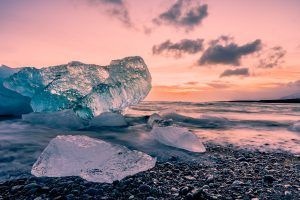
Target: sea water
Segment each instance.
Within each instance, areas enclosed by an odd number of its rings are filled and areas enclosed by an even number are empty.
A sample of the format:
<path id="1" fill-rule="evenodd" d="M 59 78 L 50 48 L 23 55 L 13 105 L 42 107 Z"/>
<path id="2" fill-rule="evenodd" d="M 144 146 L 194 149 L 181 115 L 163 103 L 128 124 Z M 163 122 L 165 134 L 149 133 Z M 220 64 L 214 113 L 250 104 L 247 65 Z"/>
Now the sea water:
<path id="1" fill-rule="evenodd" d="M 124 114 L 129 125 L 128 127 L 110 127 L 88 128 L 79 130 L 57 129 L 35 124 L 23 122 L 22 119 L 12 118 L 8 119 L 2 118 L 0 121 L 0 182 L 11 179 L 30 176 L 31 167 L 44 149 L 48 145 L 49 141 L 58 135 L 84 135 L 104 140 L 112 143 L 124 145 L 130 149 L 134 149 L 144 152 L 161 160 L 175 156 L 187 161 L 198 158 L 195 154 L 172 147 L 167 146 L 154 140 L 149 134 L 151 130 L 147 124 L 147 119 L 150 114 L 157 113 L 163 117 L 171 120 L 176 126 L 185 127 L 192 131 L 201 139 L 204 144 L 213 143 L 220 145 L 230 145 L 235 147 L 252 151 L 282 151 L 294 154 L 300 154 L 300 104 L 294 104 L 238 103 L 226 102 L 196 103 L 185 102 L 143 102 L 138 105 L 130 108 Z"/>

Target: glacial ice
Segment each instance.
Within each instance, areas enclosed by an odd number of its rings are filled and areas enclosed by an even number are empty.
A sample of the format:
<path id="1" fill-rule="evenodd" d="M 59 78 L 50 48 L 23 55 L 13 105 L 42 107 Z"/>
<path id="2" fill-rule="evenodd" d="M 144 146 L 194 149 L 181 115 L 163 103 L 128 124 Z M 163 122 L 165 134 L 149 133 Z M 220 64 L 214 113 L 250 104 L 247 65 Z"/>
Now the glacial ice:
<path id="1" fill-rule="evenodd" d="M 0 67 L 0 81 L 2 81 L 6 78 L 10 76 L 19 71 L 19 69 L 17 68 L 11 68 L 7 66 L 3 65 L 1 66 Z"/>
<path id="2" fill-rule="evenodd" d="M 123 116 L 123 115 L 117 113 L 105 112 L 94 118 L 90 121 L 90 127 L 121 127 L 126 126 L 128 125 Z"/>
<path id="3" fill-rule="evenodd" d="M 81 129 L 85 127 L 84 121 L 75 114 L 73 110 L 65 110 L 61 111 L 45 113 L 38 113 L 32 112 L 34 113 L 24 114 L 22 115 L 22 119 L 23 121 L 31 123 L 31 124 L 44 125 L 48 127 L 59 129 L 67 129 L 76 130 Z"/>
<path id="4" fill-rule="evenodd" d="M 30 99 L 19 94 L 4 87 L 3 86 L 3 80 L 17 72 L 19 69 L 10 68 L 6 66 L 2 65 L 0 68 L 0 115 L 20 115 L 22 114 L 31 112 L 32 110 L 30 106 Z"/>
<path id="5" fill-rule="evenodd" d="M 295 122 L 291 127 L 291 130 L 296 132 L 300 132 L 300 121 Z"/>
<path id="6" fill-rule="evenodd" d="M 148 120 L 147 123 L 148 126 L 153 127 L 157 125 L 162 126 L 168 126 L 172 124 L 174 122 L 170 119 L 163 119 L 159 114 L 155 113 L 151 115 Z"/>
<path id="7" fill-rule="evenodd" d="M 62 65 L 39 69 L 28 67 L 24 68 L 11 76 L 4 81 L 4 86 L 9 89 L 31 98 L 31 106 L 34 112 L 53 112 L 62 110 L 71 109 L 81 118 L 85 119 L 89 119 L 99 115 L 104 112 L 111 112 L 122 111 L 128 106 L 136 104 L 145 98 L 151 89 L 151 76 L 146 65 L 141 57 L 127 57 L 127 58 L 112 61 L 109 66 L 101 66 L 89 64 L 85 64 L 78 62 L 72 62 Z"/>
<path id="8" fill-rule="evenodd" d="M 163 119 L 160 115 L 159 115 L 156 113 L 155 113 L 151 115 L 148 120 L 147 123 L 148 126 L 152 127 L 156 124 L 164 120 Z"/>
<path id="9" fill-rule="evenodd" d="M 133 150 L 130 150 L 123 146 L 114 145 L 98 139 L 94 139 L 86 136 L 70 136 L 58 136 L 52 140 L 50 142 L 33 166 L 31 172 L 34 176 L 41 177 L 54 177 L 75 176 L 79 176 L 88 181 L 95 182 L 102 182 L 111 183 L 116 180 L 120 180 L 128 176 L 133 175 L 139 172 L 148 170 L 154 167 L 156 162 L 156 159 L 144 153 Z"/>
<path id="10" fill-rule="evenodd" d="M 152 129 L 150 133 L 157 141 L 168 146 L 170 146 L 186 150 L 188 151 L 201 153 L 206 151 L 205 147 L 197 136 L 186 128 L 173 126 L 157 126 L 155 125 Z"/>

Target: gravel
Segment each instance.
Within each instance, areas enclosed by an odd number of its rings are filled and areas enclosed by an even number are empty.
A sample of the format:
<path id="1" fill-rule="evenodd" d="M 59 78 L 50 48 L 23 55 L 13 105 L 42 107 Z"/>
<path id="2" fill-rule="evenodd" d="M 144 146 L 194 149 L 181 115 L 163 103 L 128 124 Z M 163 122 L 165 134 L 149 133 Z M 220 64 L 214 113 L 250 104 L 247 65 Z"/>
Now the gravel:
<path id="1" fill-rule="evenodd" d="M 116 181 L 112 184 L 94 183 L 88 182 L 78 177 L 50 178 L 41 178 L 31 177 L 7 181 L 0 184 L 0 200 L 21 199 L 31 199 L 35 200 L 54 199 L 58 200 L 63 199 L 69 200 L 78 199 L 104 199 L 108 200 L 119 199 L 141 199 L 145 200 L 172 199 L 185 199 L 189 200 L 204 199 L 243 199 L 247 200 L 270 199 L 300 199 L 300 157 L 295 155 L 283 152 L 279 152 L 267 153 L 255 151 L 240 150 L 229 146 L 225 147 L 212 144 L 206 144 L 207 150 L 206 155 L 211 162 L 184 162 L 173 159 L 166 162 L 158 162 L 153 169 L 126 178 L 120 181 Z"/>

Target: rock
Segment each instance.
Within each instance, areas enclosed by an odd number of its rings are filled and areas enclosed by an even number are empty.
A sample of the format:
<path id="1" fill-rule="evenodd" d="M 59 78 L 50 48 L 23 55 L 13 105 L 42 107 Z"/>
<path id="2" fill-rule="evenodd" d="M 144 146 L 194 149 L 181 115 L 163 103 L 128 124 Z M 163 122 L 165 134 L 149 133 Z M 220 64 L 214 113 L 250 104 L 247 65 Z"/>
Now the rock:
<path id="1" fill-rule="evenodd" d="M 11 189 L 12 192 L 16 192 L 24 187 L 22 186 L 24 185 L 15 185 L 17 186 L 13 186 Z"/>
<path id="2" fill-rule="evenodd" d="M 116 180 L 120 180 L 130 175 L 153 168 L 156 162 L 156 159 L 144 153 L 136 151 L 132 151 L 123 146 L 114 145 L 103 141 L 85 136 L 72 136 L 58 136 L 52 140 L 50 142 L 33 166 L 31 172 L 34 175 L 38 177 L 52 177 L 75 176 L 79 176 L 86 180 L 94 182 L 102 182 L 111 183 Z"/>
<path id="3" fill-rule="evenodd" d="M 181 195 L 187 195 L 190 190 L 189 187 L 185 187 L 187 186 L 180 188 L 179 193 Z"/>
<path id="4" fill-rule="evenodd" d="M 288 200 L 293 198 L 292 193 L 289 191 L 285 191 L 284 193 L 285 199 L 287 199 Z"/>
<path id="5" fill-rule="evenodd" d="M 275 181 L 277 180 L 271 175 L 266 175 L 263 177 L 263 181 L 267 183 L 271 184 Z"/>
<path id="6" fill-rule="evenodd" d="M 206 180 L 207 183 L 210 183 L 214 181 L 215 177 L 213 175 L 209 175 Z"/>
<path id="7" fill-rule="evenodd" d="M 174 187 L 172 187 L 171 190 L 173 193 L 177 193 L 178 191 L 179 190 Z"/>
<path id="8" fill-rule="evenodd" d="M 85 191 L 85 193 L 89 195 L 93 196 L 97 194 L 97 190 L 93 188 L 91 188 Z"/>
<path id="9" fill-rule="evenodd" d="M 30 189 L 41 187 L 37 184 L 35 183 L 30 183 L 26 185 L 25 184 L 24 189 L 28 190 L 32 190 Z"/>
<path id="10" fill-rule="evenodd" d="M 194 192 L 192 195 L 192 199 L 195 200 L 200 200 L 204 199 L 202 200 L 210 199 L 210 198 L 206 191 L 201 189 L 199 189 L 195 191 Z"/>
<path id="11" fill-rule="evenodd" d="M 236 180 L 237 181 L 234 181 L 231 185 L 231 187 L 238 188 L 244 184 L 244 182 Z"/>
<path id="12" fill-rule="evenodd" d="M 81 118 L 85 119 L 89 119 L 99 115 L 105 112 L 110 112 L 121 111 L 131 105 L 136 104 L 145 98 L 151 89 L 151 76 L 146 65 L 141 57 L 128 57 L 123 59 L 112 61 L 109 66 L 102 66 L 72 62 L 62 65 L 39 69 L 28 67 L 25 68 L 7 78 L 4 82 L 5 87 L 22 95 L 31 98 L 31 106 L 34 112 L 52 112 L 71 109 Z"/>
<path id="13" fill-rule="evenodd" d="M 191 176 L 184 176 L 185 179 L 190 180 L 196 180 L 195 177 Z"/>
<path id="14" fill-rule="evenodd" d="M 150 192 L 151 188 L 150 186 L 146 184 L 143 184 L 139 186 L 139 190 L 144 193 L 146 193 Z"/>
<path id="15" fill-rule="evenodd" d="M 151 196 L 150 196 L 145 199 L 147 200 L 155 200 L 157 199 Z"/>
<path id="16" fill-rule="evenodd" d="M 134 199 L 134 195 L 132 195 L 127 199 L 131 200 Z"/>
<path id="17" fill-rule="evenodd" d="M 57 194 L 59 193 L 58 189 L 54 188 L 50 191 L 50 195 L 53 196 L 59 195 Z"/>
<path id="18" fill-rule="evenodd" d="M 68 194 L 66 197 L 67 200 L 72 200 L 76 197 L 72 194 Z"/>
<path id="19" fill-rule="evenodd" d="M 248 160 L 244 157 L 239 157 L 238 160 L 240 162 L 244 162 Z"/>

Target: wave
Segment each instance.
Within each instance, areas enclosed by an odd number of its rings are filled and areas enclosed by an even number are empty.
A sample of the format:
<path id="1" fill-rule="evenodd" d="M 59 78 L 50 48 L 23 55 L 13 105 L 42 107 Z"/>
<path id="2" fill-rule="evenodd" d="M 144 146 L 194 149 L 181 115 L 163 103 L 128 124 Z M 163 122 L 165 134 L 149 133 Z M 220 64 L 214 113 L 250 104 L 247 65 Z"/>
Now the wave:
<path id="1" fill-rule="evenodd" d="M 208 115 L 202 115 L 198 118 L 194 118 L 189 116 L 182 115 L 175 112 L 177 111 L 163 111 L 159 113 L 163 118 L 173 120 L 174 123 L 178 123 L 181 125 L 189 127 L 212 129 L 227 129 L 240 127 L 247 128 L 255 128 L 260 127 L 273 128 L 271 127 L 277 128 L 281 127 L 282 128 L 286 128 L 290 126 L 291 126 L 291 124 L 287 122 L 281 122 L 269 120 L 245 120 L 229 119 L 224 117 L 220 117 Z"/>
<path id="2" fill-rule="evenodd" d="M 175 112 L 163 112 L 159 114 L 164 118 L 173 120 L 176 124 L 176 122 L 186 126 L 188 125 L 192 125 L 193 127 L 204 128 L 211 128 L 216 129 L 229 127 L 231 125 L 229 120 L 225 118 L 212 116 L 206 115 L 204 115 L 200 118 L 195 118 L 179 114 Z"/>

